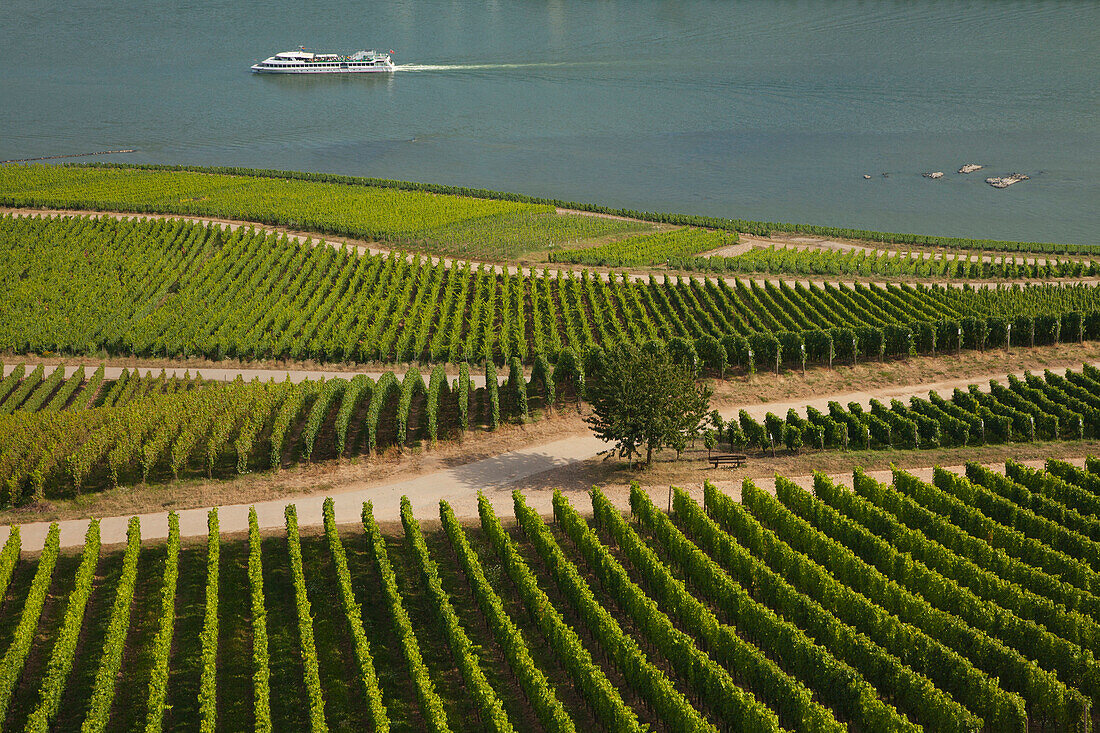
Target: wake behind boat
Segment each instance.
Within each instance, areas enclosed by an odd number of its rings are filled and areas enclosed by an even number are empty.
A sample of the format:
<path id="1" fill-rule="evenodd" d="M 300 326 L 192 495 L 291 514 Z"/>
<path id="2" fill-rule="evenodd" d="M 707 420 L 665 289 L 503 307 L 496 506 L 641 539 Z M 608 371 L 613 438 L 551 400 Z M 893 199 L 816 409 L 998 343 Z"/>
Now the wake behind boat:
<path id="1" fill-rule="evenodd" d="M 303 46 L 296 51 L 281 52 L 251 66 L 252 73 L 300 74 L 385 72 L 392 72 L 396 68 L 390 56 L 393 52 L 383 53 L 372 50 L 364 50 L 345 55 L 333 53 L 318 53 L 307 51 Z"/>

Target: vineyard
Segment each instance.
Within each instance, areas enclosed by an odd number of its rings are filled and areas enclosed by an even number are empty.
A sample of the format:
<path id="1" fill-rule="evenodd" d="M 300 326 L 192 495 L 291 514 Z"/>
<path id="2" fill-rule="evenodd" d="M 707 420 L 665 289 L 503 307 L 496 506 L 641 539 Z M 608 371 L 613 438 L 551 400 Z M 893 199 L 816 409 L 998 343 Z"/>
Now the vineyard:
<path id="1" fill-rule="evenodd" d="M 618 268 L 663 265 L 689 258 L 700 253 L 736 244 L 738 240 L 736 233 L 689 228 L 679 228 L 672 231 L 636 236 L 592 247 L 550 253 L 549 261 Z"/>
<path id="2" fill-rule="evenodd" d="M 407 192 L 577 210 L 648 222 L 739 232 L 765 237 L 776 231 L 844 238 L 917 247 L 943 247 L 955 249 L 1058 254 L 1095 254 L 1098 245 L 991 240 L 876 231 L 839 227 L 744 220 L 693 215 L 648 212 L 481 189 L 317 173 L 225 167 L 95 164 L 59 167 L 46 173 L 41 165 L 0 167 L 0 205 L 113 210 L 132 212 L 213 213 L 216 200 L 219 215 L 275 223 L 279 220 L 297 225 L 302 212 L 300 200 L 283 201 L 281 193 L 262 197 L 259 207 L 255 195 L 217 194 L 218 188 L 248 187 L 247 178 L 309 184 L 301 190 L 321 201 L 333 191 L 330 184 L 374 192 Z M 143 175 L 166 195 L 150 197 L 148 191 L 129 187 Z M 325 213 L 322 222 L 306 219 L 311 227 L 332 225 L 332 214 Z M 339 195 L 361 202 L 360 193 L 341 191 Z M 209 184 L 196 184 L 191 174 L 205 175 Z M 171 192 L 189 193 L 196 185 L 200 187 L 195 195 L 172 197 Z M 247 211 L 272 217 L 262 220 L 246 215 Z M 332 233 L 349 233 L 342 230 L 318 229 Z M 565 227 L 585 226 L 577 222 L 569 222 Z M 113 187 L 100 186 L 103 181 L 112 181 Z M 281 191 L 277 186 L 263 191 Z"/>
<path id="3" fill-rule="evenodd" d="M 555 360 L 566 350 L 579 357 L 595 347 L 656 341 L 675 351 L 689 350 L 720 373 L 728 365 L 768 369 L 793 359 L 826 364 L 839 360 L 1076 341 L 1100 337 L 1100 288 L 1082 285 L 976 289 L 933 286 L 801 284 L 685 278 L 649 279 L 569 273 L 502 274 L 485 265 L 448 265 L 398 254 L 363 256 L 348 248 L 318 247 L 244 229 L 232 230 L 181 221 L 96 219 L 84 217 L 20 218 L 0 217 L 0 295 L 6 306 L 0 325 L 0 349 L 17 353 L 108 354 L 121 356 L 315 360 L 355 362 L 495 362 Z"/>
<path id="4" fill-rule="evenodd" d="M 48 498 L 63 498 L 105 487 L 164 481 L 186 477 L 222 477 L 264 470 L 276 470 L 294 463 L 374 454 L 388 446 L 426 445 L 479 428 L 496 429 L 503 420 L 528 420 L 530 408 L 551 406 L 557 395 L 575 391 L 578 373 L 568 367 L 535 369 L 529 383 L 517 362 L 501 386 L 495 374 L 487 374 L 486 387 L 474 388 L 466 364 L 451 381 L 439 365 L 426 378 L 414 366 L 400 378 L 388 371 L 375 382 L 365 375 L 321 381 L 222 382 L 127 372 L 116 380 L 104 380 L 102 366 L 85 382 L 83 367 L 65 379 L 63 368 L 55 368 L 47 378 L 41 365 L 28 372 L 21 364 L 0 382 L 0 505 L 16 505 Z"/>
<path id="5" fill-rule="evenodd" d="M 142 543 L 140 523 L 132 519 L 125 549 L 101 549 L 98 523 L 90 523 L 83 553 L 61 554 L 55 526 L 38 557 L 20 557 L 20 532 L 13 530 L 0 556 L 4 611 L 0 616 L 0 710 L 5 730 L 194 730 L 289 730 L 574 731 L 578 730 L 815 731 L 1087 731 L 1100 690 L 1100 636 L 1099 464 L 1090 458 L 1086 470 L 1054 460 L 1041 471 L 1010 463 L 1004 475 L 971 463 L 963 476 L 937 469 L 932 484 L 897 470 L 888 486 L 856 470 L 851 491 L 818 474 L 810 491 L 779 477 L 774 496 L 745 481 L 740 503 L 707 484 L 704 507 L 676 488 L 667 515 L 636 485 L 625 517 L 598 488 L 591 491 L 591 521 L 558 492 L 553 498 L 554 522 L 549 524 L 514 493 L 515 526 L 505 527 L 482 496 L 479 527 L 462 527 L 445 501 L 440 503 L 441 530 L 426 532 L 403 500 L 399 535 L 383 534 L 366 503 L 360 528 L 337 528 L 331 499 L 324 504 L 324 533 L 300 533 L 295 506 L 285 509 L 286 532 L 261 534 L 253 511 L 247 539 L 222 540 L 216 510 L 210 512 L 207 542 L 181 545 L 177 517 L 170 515 L 168 543 Z"/>
<path id="6" fill-rule="evenodd" d="M 526 252 L 604 236 L 653 229 L 649 224 L 587 216 L 557 214 L 553 206 L 450 196 L 389 188 L 345 185 L 294 180 L 116 168 L 77 169 L 51 166 L 4 167 L 0 167 L 0 203 L 11 206 L 91 209 L 143 213 L 153 212 L 240 219 L 331 234 L 375 240 L 397 245 L 425 246 L 450 252 L 509 258 Z"/>
<path id="7" fill-rule="evenodd" d="M 1034 258 L 1002 256 L 984 262 L 980 256 L 957 252 L 930 253 L 921 251 L 888 251 L 811 249 L 773 245 L 769 247 L 755 247 L 744 253 L 733 256 L 692 257 L 690 252 L 668 257 L 667 264 L 671 269 L 689 271 L 727 273 L 805 275 L 823 276 L 828 275 L 906 277 L 949 279 L 1004 280 L 1095 277 L 1100 275 L 1100 262 L 1095 261 L 1047 259 L 1043 264 L 1037 264 Z M 586 249 L 577 252 L 591 252 L 596 250 Z"/>
<path id="8" fill-rule="evenodd" d="M 784 417 L 768 411 L 762 423 L 752 418 L 744 409 L 728 423 L 714 416 L 710 428 L 717 440 L 725 441 L 735 450 L 754 448 L 761 451 L 816 449 L 863 450 L 894 448 L 904 450 L 1040 441 L 1092 439 L 1100 438 L 1100 369 L 1086 364 L 1081 372 L 1067 371 L 1063 376 L 1047 370 L 1043 378 L 1027 373 L 1023 379 L 1009 374 L 1006 383 L 990 380 L 988 392 L 975 383 L 965 390 L 956 388 L 947 400 L 933 390 L 927 398 L 912 396 L 907 404 L 895 398 L 887 405 L 873 398 L 867 410 L 859 403 L 828 402 L 828 413 L 812 407 L 805 408 L 805 417 L 792 407 Z"/>

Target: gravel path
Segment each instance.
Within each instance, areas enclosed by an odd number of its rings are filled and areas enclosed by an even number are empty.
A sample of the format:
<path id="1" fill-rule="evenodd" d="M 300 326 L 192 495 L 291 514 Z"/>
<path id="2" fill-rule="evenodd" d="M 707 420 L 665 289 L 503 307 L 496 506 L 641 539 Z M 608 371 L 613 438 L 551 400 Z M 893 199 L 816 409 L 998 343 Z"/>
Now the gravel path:
<path id="1" fill-rule="evenodd" d="M 511 490 L 523 487 L 526 478 L 595 457 L 611 447 L 590 434 L 581 434 L 412 478 L 366 484 L 352 484 L 337 492 L 329 492 L 333 499 L 338 523 L 358 523 L 363 502 L 372 500 L 376 517 L 380 522 L 400 520 L 400 496 L 408 495 L 419 518 L 435 517 L 440 499 L 448 501 L 461 520 L 477 519 L 477 491 L 484 491 L 502 516 L 512 516 Z M 872 398 L 888 401 L 891 397 L 906 400 L 911 396 L 926 396 L 931 389 L 948 396 L 952 389 L 976 383 L 988 390 L 989 379 L 1005 380 L 1005 372 L 965 379 L 826 395 L 810 400 L 727 406 L 720 410 L 725 420 L 735 417 L 742 408 L 759 420 L 769 410 L 783 417 L 790 406 L 800 410 L 808 404 L 827 412 L 827 403 L 832 399 L 846 405 L 851 400 L 867 406 Z M 255 504 L 261 528 L 276 528 L 284 526 L 283 509 L 286 504 L 296 503 L 301 526 L 322 524 L 321 508 L 325 494 L 310 494 L 297 497 L 285 497 Z M 247 532 L 248 504 L 222 506 L 218 513 L 223 533 Z M 207 507 L 179 511 L 182 537 L 205 536 Z M 102 543 L 109 544 L 125 543 L 128 517 L 114 517 L 101 520 Z M 49 528 L 48 522 L 22 524 L 22 547 L 29 551 L 40 549 Z M 162 538 L 167 536 L 167 511 L 141 515 L 143 537 Z M 88 520 L 60 522 L 62 546 L 82 546 Z M 530 504 L 545 513 L 551 512 L 551 490 L 524 491 Z M 585 502 L 583 492 L 566 492 L 579 501 Z M 0 543 L 7 539 L 8 527 L 0 527 Z M 626 509 L 628 496 L 616 496 L 616 500 Z M 1064 375 L 1065 368 L 1051 370 Z M 764 480 L 760 485 L 770 487 L 772 483 Z"/>

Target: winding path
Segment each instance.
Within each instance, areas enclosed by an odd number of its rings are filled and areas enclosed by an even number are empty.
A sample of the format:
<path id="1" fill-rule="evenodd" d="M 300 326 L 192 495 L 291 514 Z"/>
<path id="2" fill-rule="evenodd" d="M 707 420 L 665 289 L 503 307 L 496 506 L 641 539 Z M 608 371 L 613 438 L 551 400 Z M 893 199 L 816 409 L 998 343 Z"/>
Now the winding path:
<path id="1" fill-rule="evenodd" d="M 351 484 L 337 491 L 290 496 L 252 504 L 222 505 L 219 509 L 219 522 L 223 534 L 248 531 L 248 507 L 255 505 L 261 529 L 276 529 L 284 526 L 283 507 L 292 503 L 297 506 L 300 526 L 322 525 L 322 505 L 326 496 L 332 496 L 338 523 L 359 523 L 363 502 L 373 501 L 375 516 L 380 522 L 400 521 L 400 498 L 407 494 L 418 517 L 429 518 L 436 516 L 439 500 L 448 500 L 459 520 L 477 519 L 477 491 L 483 491 L 503 517 L 513 516 L 511 491 L 524 488 L 524 481 L 536 475 L 593 458 L 610 447 L 590 434 L 580 434 L 539 445 L 531 446 L 470 463 L 409 478 Z M 719 411 L 727 421 L 743 409 L 759 420 L 768 410 L 784 416 L 789 407 L 801 408 L 809 404 L 825 411 L 830 400 L 868 404 L 871 398 L 886 400 L 893 398 L 906 400 L 911 396 L 926 396 L 931 389 L 943 393 L 975 383 L 987 390 L 990 379 L 1005 380 L 1006 372 L 965 379 L 825 395 L 809 400 L 722 406 Z M 179 510 L 182 537 L 206 536 L 206 518 L 209 507 Z M 101 534 L 104 545 L 125 543 L 129 515 L 101 519 Z M 21 524 L 22 546 L 25 551 L 40 550 L 49 527 L 48 521 Z M 163 538 L 167 536 L 167 512 L 159 511 L 140 515 L 143 538 Z M 62 547 L 82 546 L 88 519 L 60 521 Z M 550 513 L 552 492 L 546 489 L 524 490 L 528 503 L 544 513 Z M 628 496 L 616 495 L 612 497 L 624 509 L 628 507 Z M 583 491 L 567 491 L 571 498 L 584 502 Z M 6 541 L 10 527 L 0 527 L 0 542 Z M 771 488 L 771 481 L 759 481 L 761 487 Z M 1065 368 L 1051 370 L 1064 375 Z"/>

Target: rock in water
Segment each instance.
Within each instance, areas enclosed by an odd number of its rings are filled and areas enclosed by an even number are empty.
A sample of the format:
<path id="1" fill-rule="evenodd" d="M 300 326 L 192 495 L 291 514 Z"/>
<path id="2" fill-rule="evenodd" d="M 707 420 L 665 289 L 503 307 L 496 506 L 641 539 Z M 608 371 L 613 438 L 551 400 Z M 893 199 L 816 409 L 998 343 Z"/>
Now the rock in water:
<path id="1" fill-rule="evenodd" d="M 957 173 L 964 174 L 968 174 L 974 172 L 983 168 L 984 166 L 978 164 L 968 163 L 961 166 Z"/>
<path id="2" fill-rule="evenodd" d="M 1019 173 L 1014 173 L 1005 177 L 989 177 L 984 181 L 995 188 L 1003 189 L 1017 182 L 1025 180 L 1029 180 L 1029 176 Z"/>
<path id="3" fill-rule="evenodd" d="M 871 179 L 871 175 L 867 174 L 865 174 L 864 173 L 863 178 L 867 180 Z"/>
<path id="4" fill-rule="evenodd" d="M 924 173 L 923 176 L 927 178 L 934 179 L 938 179 L 943 177 L 943 171 L 932 172 Z"/>

